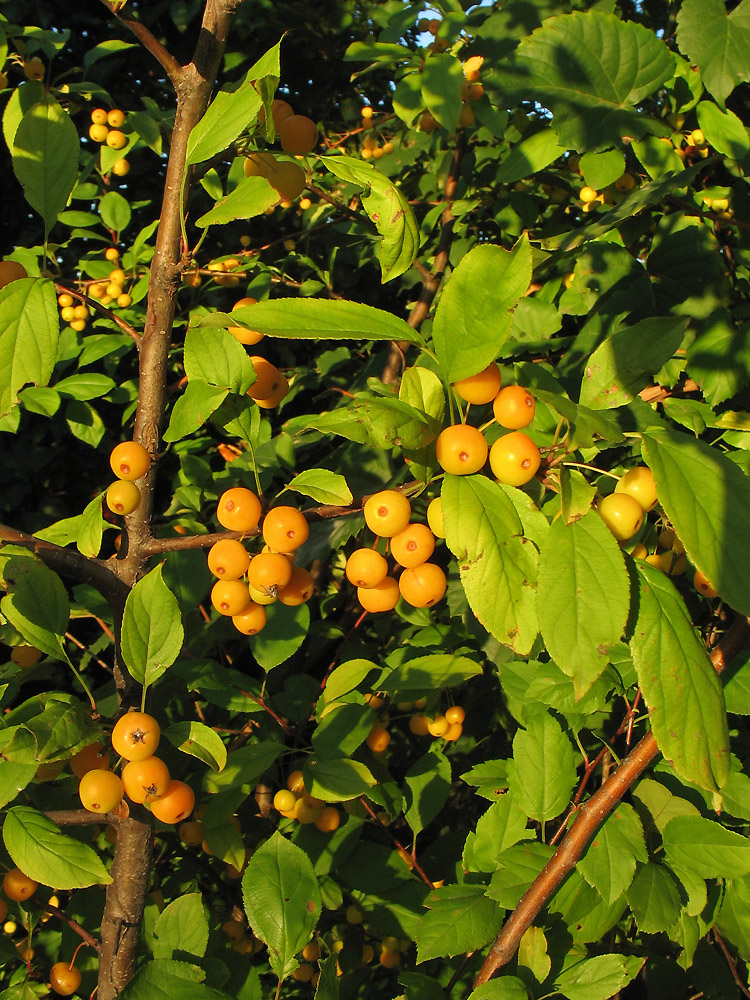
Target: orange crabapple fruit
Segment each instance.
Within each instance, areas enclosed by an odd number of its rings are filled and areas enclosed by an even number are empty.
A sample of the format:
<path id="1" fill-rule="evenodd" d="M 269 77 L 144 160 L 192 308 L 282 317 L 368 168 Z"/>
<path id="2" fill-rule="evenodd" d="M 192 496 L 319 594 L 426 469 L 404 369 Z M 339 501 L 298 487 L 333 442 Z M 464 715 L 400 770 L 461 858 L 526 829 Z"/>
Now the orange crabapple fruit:
<path id="1" fill-rule="evenodd" d="M 91 769 L 108 769 L 110 761 L 110 754 L 100 742 L 94 742 L 70 757 L 70 767 L 73 774 L 79 779 Z"/>
<path id="2" fill-rule="evenodd" d="M 657 495 L 656 486 L 653 474 L 649 468 L 644 466 L 639 466 L 631 469 L 622 476 L 615 487 L 615 493 L 631 495 L 638 502 L 645 513 L 657 506 Z"/>
<path id="3" fill-rule="evenodd" d="M 306 186 L 306 177 L 304 172 L 297 164 L 290 161 L 278 162 L 277 168 L 268 179 L 271 184 L 282 197 L 292 201 L 300 195 Z"/>
<path id="4" fill-rule="evenodd" d="M 118 150 L 124 148 L 127 144 L 127 136 L 121 131 L 117 129 L 111 129 L 105 139 L 106 145 L 111 148 Z"/>
<path id="5" fill-rule="evenodd" d="M 155 718 L 147 713 L 136 711 L 131 711 L 120 717 L 113 729 L 111 739 L 114 751 L 121 757 L 129 761 L 138 761 L 143 760 L 153 755 L 160 741 L 160 727 Z"/>
<path id="6" fill-rule="evenodd" d="M 314 824 L 319 831 L 326 833 L 330 833 L 335 831 L 340 825 L 340 815 L 337 809 L 332 806 L 326 806 L 321 811 Z"/>
<path id="7" fill-rule="evenodd" d="M 365 741 L 370 750 L 374 752 L 382 752 L 387 748 L 390 742 L 391 738 L 389 731 L 385 728 L 376 724 L 372 728 Z"/>
<path id="8" fill-rule="evenodd" d="M 127 796 L 134 802 L 142 804 L 157 798 L 164 794 L 171 779 L 167 766 L 159 757 L 153 756 L 140 761 L 131 761 L 126 764 L 121 773 L 122 782 Z"/>
<path id="9" fill-rule="evenodd" d="M 435 537 L 428 526 L 418 523 L 410 523 L 404 530 L 391 538 L 390 547 L 392 556 L 399 565 L 406 568 L 414 568 L 426 562 L 434 552 L 435 544 Z"/>
<path id="10" fill-rule="evenodd" d="M 104 108 L 97 108 L 92 111 L 90 116 L 93 123 L 99 125 L 103 125 L 107 123 L 108 113 Z"/>
<path id="11" fill-rule="evenodd" d="M 256 380 L 247 391 L 251 398 L 264 400 L 269 398 L 285 380 L 278 368 L 261 356 L 250 356 L 256 375 Z"/>
<path id="12" fill-rule="evenodd" d="M 262 409 L 272 409 L 278 406 L 280 402 L 284 399 L 289 392 L 289 384 L 283 373 L 280 373 L 280 379 L 274 391 L 266 398 L 256 398 L 255 401 L 258 407 Z"/>
<path id="13" fill-rule="evenodd" d="M 125 517 L 135 511 L 140 502 L 141 494 L 135 483 L 124 480 L 117 480 L 106 489 L 105 499 L 106 505 L 112 513 Z"/>
<path id="14" fill-rule="evenodd" d="M 295 607 L 305 603 L 311 598 L 314 592 L 314 582 L 312 576 L 308 570 L 298 566 L 292 566 L 292 573 L 289 583 L 278 591 L 278 599 L 283 605 Z"/>
<path id="15" fill-rule="evenodd" d="M 31 645 L 24 644 L 13 647 L 10 658 L 16 665 L 23 669 L 28 669 L 33 666 L 41 659 L 42 651 Z"/>
<path id="16" fill-rule="evenodd" d="M 450 725 L 444 715 L 437 715 L 432 720 L 428 720 L 428 730 L 429 734 L 437 738 L 444 736 L 449 729 Z"/>
<path id="17" fill-rule="evenodd" d="M 125 123 L 125 115 L 121 109 L 113 109 L 107 113 L 107 124 L 112 128 L 119 128 Z"/>
<path id="18" fill-rule="evenodd" d="M 2 260 L 0 263 L 0 288 L 3 288 L 12 282 L 19 279 L 28 277 L 26 269 L 20 264 L 11 260 Z"/>
<path id="19" fill-rule="evenodd" d="M 427 716 L 418 713 L 411 716 L 409 720 L 409 728 L 412 733 L 416 735 L 427 735 L 429 731 L 429 723 L 430 721 Z"/>
<path id="20" fill-rule="evenodd" d="M 104 143 L 109 135 L 109 130 L 105 124 L 92 124 L 89 128 L 88 133 L 89 137 L 93 142 Z"/>
<path id="21" fill-rule="evenodd" d="M 279 164 L 273 154 L 269 152 L 252 152 L 245 157 L 243 169 L 246 176 L 258 176 L 269 178 L 275 171 Z"/>
<path id="22" fill-rule="evenodd" d="M 248 329 L 244 327 L 232 326 L 227 329 L 240 343 L 250 346 L 256 344 L 263 338 L 263 334 L 257 331 Z M 237 301 L 232 308 L 232 312 L 238 309 L 255 304 L 259 301 L 253 297 L 246 297 Z"/>
<path id="23" fill-rule="evenodd" d="M 239 614 L 232 616 L 232 621 L 236 629 L 244 635 L 254 635 L 261 631 L 265 626 L 267 622 L 267 614 L 264 606 L 251 601 L 246 610 Z"/>
<path id="24" fill-rule="evenodd" d="M 151 462 L 150 456 L 146 448 L 141 444 L 135 441 L 123 441 L 115 446 L 110 455 L 110 464 L 113 472 L 118 479 L 132 482 L 142 477 L 149 469 Z"/>
<path id="25" fill-rule="evenodd" d="M 377 535 L 384 537 L 391 537 L 406 528 L 411 515 L 411 505 L 407 497 L 395 490 L 384 490 L 370 496 L 366 501 L 363 510 L 365 521 L 369 529 Z"/>
<path id="26" fill-rule="evenodd" d="M 429 527 L 434 535 L 439 538 L 445 539 L 445 532 L 442 505 L 442 498 L 439 496 L 433 499 L 428 506 L 426 514 Z"/>
<path id="27" fill-rule="evenodd" d="M 695 589 L 705 597 L 709 599 L 717 598 L 718 594 L 704 573 L 699 570 L 696 570 L 694 575 L 693 582 Z"/>
<path id="28" fill-rule="evenodd" d="M 534 417 L 535 409 L 535 399 L 523 386 L 511 385 L 500 390 L 493 403 L 493 412 L 496 420 L 503 427 L 514 430 L 522 429 L 528 425 Z"/>
<path id="29" fill-rule="evenodd" d="M 248 572 L 248 582 L 255 590 L 272 594 L 277 598 L 279 590 L 287 586 L 291 580 L 292 566 L 287 558 L 283 554 L 276 552 L 263 552 L 253 557 Z"/>
<path id="30" fill-rule="evenodd" d="M 211 602 L 216 611 L 223 616 L 232 617 L 242 614 L 247 610 L 251 602 L 247 586 L 240 580 L 228 580 L 220 579 L 213 586 L 211 592 Z"/>
<path id="31" fill-rule="evenodd" d="M 276 97 L 271 104 L 271 115 L 275 130 L 278 131 L 280 124 L 288 118 L 294 115 L 294 111 L 291 105 L 282 99 Z M 262 106 L 258 114 L 258 121 L 262 123 L 266 120 L 265 106 Z"/>
<path id="32" fill-rule="evenodd" d="M 284 813 L 291 812 L 294 808 L 297 802 L 297 798 L 292 791 L 285 789 L 281 789 L 275 793 L 273 800 L 273 807 L 279 812 Z"/>
<path id="33" fill-rule="evenodd" d="M 665 527 L 660 530 L 658 537 L 658 546 L 664 549 L 671 549 L 680 554 L 684 554 L 684 546 L 680 539 L 676 536 L 674 529 L 669 527 Z"/>
<path id="34" fill-rule="evenodd" d="M 293 115 L 287 117 L 278 127 L 280 143 L 283 150 L 288 153 L 299 154 L 303 155 L 312 152 L 318 141 L 318 130 L 316 125 L 309 117 L 302 115 Z"/>
<path id="35" fill-rule="evenodd" d="M 294 551 L 304 544 L 309 535 L 309 526 L 304 514 L 295 508 L 281 505 L 270 509 L 263 520 L 262 535 L 265 542 L 275 553 L 289 553 Z"/>
<path id="36" fill-rule="evenodd" d="M 208 555 L 208 568 L 214 576 L 224 580 L 235 580 L 240 578 L 246 573 L 250 563 L 250 556 L 242 543 L 235 539 L 220 539 L 210 549 Z"/>
<path id="37" fill-rule="evenodd" d="M 195 803 L 195 796 L 190 786 L 181 781 L 172 779 L 163 795 L 149 804 L 152 812 L 157 819 L 166 824 L 174 824 L 182 822 L 192 813 Z"/>
<path id="38" fill-rule="evenodd" d="M 112 771 L 101 769 L 91 769 L 81 778 L 78 791 L 81 802 L 85 809 L 97 813 L 108 813 L 115 809 L 123 799 L 124 793 L 124 786 L 121 778 Z"/>
<path id="39" fill-rule="evenodd" d="M 278 598 L 277 590 L 271 593 L 259 589 L 248 583 L 248 590 L 251 602 L 260 606 L 267 606 L 276 602 Z"/>
<path id="40" fill-rule="evenodd" d="M 243 532 L 250 532 L 257 528 L 262 511 L 260 500 L 252 491 L 244 487 L 233 487 L 223 493 L 219 499 L 217 507 L 217 520 L 225 529 Z"/>
<path id="41" fill-rule="evenodd" d="M 500 390 L 502 383 L 502 377 L 497 364 L 493 361 L 487 367 L 477 374 L 459 380 L 453 383 L 453 388 L 462 399 L 472 404 L 481 405 L 492 401 Z"/>
<path id="42" fill-rule="evenodd" d="M 602 519 L 615 537 L 620 541 L 625 541 L 633 537 L 643 524 L 644 516 L 644 510 L 638 500 L 626 493 L 613 493 L 601 499 L 598 505 L 597 510 Z"/>
<path id="43" fill-rule="evenodd" d="M 388 564 L 383 555 L 371 548 L 361 548 L 354 551 L 347 560 L 345 572 L 348 580 L 355 586 L 366 589 L 377 586 L 388 575 Z"/>
<path id="44" fill-rule="evenodd" d="M 529 482 L 536 474 L 541 463 L 541 455 L 535 443 L 523 431 L 512 431 L 493 442 L 489 456 L 491 469 L 497 480 L 504 484 L 519 487 Z"/>
<path id="45" fill-rule="evenodd" d="M 445 593 L 447 582 L 443 570 L 435 564 L 426 562 L 416 567 L 407 569 L 402 572 L 398 582 L 399 590 L 405 601 L 415 607 L 429 607 L 441 600 Z"/>
<path id="46" fill-rule="evenodd" d="M 466 713 L 462 706 L 454 705 L 448 708 L 445 713 L 446 720 L 452 725 L 457 724 L 461 724 L 464 722 Z"/>
<path id="47" fill-rule="evenodd" d="M 478 429 L 470 425 L 458 424 L 445 428 L 439 435 L 436 442 L 436 453 L 438 462 L 443 470 L 453 475 L 468 475 L 480 471 L 486 462 L 488 454 L 487 441 Z"/>
<path id="48" fill-rule="evenodd" d="M 358 601 L 364 610 L 373 613 L 393 610 L 398 602 L 400 594 L 398 581 L 394 577 L 386 576 L 380 583 L 373 587 L 367 588 L 358 588 L 357 593 Z"/>
<path id="49" fill-rule="evenodd" d="M 37 882 L 26 875 L 18 868 L 13 868 L 8 871 L 3 878 L 2 887 L 5 896 L 12 901 L 21 902 L 27 899 L 33 895 L 37 888 Z"/>

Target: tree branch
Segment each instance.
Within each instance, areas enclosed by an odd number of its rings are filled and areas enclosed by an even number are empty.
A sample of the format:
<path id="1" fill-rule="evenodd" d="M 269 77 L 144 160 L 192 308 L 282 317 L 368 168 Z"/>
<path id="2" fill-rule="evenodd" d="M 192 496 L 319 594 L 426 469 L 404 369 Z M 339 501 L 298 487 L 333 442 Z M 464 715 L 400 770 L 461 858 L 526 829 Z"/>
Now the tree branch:
<path id="1" fill-rule="evenodd" d="M 26 905 L 36 907 L 55 916 L 63 922 L 73 931 L 81 937 L 83 941 L 98 953 L 101 948 L 100 942 L 76 921 L 67 915 L 59 908 L 49 903 L 43 903 L 32 897 L 27 901 Z"/>
<path id="2" fill-rule="evenodd" d="M 576 818 L 554 855 L 526 892 L 506 922 L 489 951 L 474 984 L 475 989 L 487 982 L 495 973 L 512 959 L 523 935 L 583 854 L 591 838 L 638 778 L 659 753 L 659 748 L 651 731 L 636 746 L 602 785 L 580 809 Z M 738 617 L 719 644 L 710 654 L 712 663 L 718 674 L 723 671 L 727 662 L 750 640 L 750 618 Z"/>
<path id="3" fill-rule="evenodd" d="M 121 9 L 116 9 L 109 0 L 99 0 L 120 23 L 134 34 L 145 48 L 153 55 L 162 66 L 176 88 L 183 72 L 183 67 L 151 32 L 143 23 L 139 21 L 128 12 Z"/>

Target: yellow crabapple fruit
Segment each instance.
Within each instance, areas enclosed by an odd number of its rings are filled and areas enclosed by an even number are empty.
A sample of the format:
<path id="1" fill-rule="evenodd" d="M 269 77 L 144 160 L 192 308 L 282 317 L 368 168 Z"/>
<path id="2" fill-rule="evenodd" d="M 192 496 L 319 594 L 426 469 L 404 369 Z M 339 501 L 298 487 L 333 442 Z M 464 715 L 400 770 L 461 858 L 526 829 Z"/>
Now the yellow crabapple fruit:
<path id="1" fill-rule="evenodd" d="M 522 429 L 528 425 L 534 417 L 535 409 L 535 399 L 524 387 L 517 385 L 510 385 L 500 390 L 493 403 L 493 412 L 496 420 L 503 427 L 514 430 Z"/>
<path id="2" fill-rule="evenodd" d="M 312 596 L 314 592 L 314 582 L 312 576 L 308 570 L 299 566 L 292 566 L 292 573 L 289 583 L 278 591 L 278 601 L 286 606 L 298 606 L 307 602 Z"/>
<path id="3" fill-rule="evenodd" d="M 384 490 L 370 496 L 365 502 L 363 510 L 365 521 L 369 529 L 377 535 L 384 537 L 391 537 L 404 529 L 409 522 L 411 511 L 411 505 L 407 497 L 395 490 Z"/>
<path id="4" fill-rule="evenodd" d="M 432 500 L 428 506 L 426 514 L 429 527 L 435 536 L 442 539 L 446 538 L 442 507 L 442 498 L 439 496 Z"/>
<path id="5" fill-rule="evenodd" d="M 406 568 L 413 568 L 427 561 L 433 553 L 435 546 L 435 536 L 428 526 L 418 523 L 409 523 L 405 529 L 392 537 L 390 545 L 391 554 L 398 564 Z"/>
<path id="6" fill-rule="evenodd" d="M 398 582 L 401 595 L 405 601 L 415 607 L 429 607 L 441 600 L 445 593 L 447 582 L 443 570 L 435 564 L 426 562 L 416 567 L 405 569 L 402 573 Z"/>
<path id="7" fill-rule="evenodd" d="M 657 499 L 656 485 L 653 474 L 649 468 L 644 466 L 639 466 L 631 469 L 621 477 L 615 488 L 615 493 L 627 494 L 637 500 L 645 513 L 656 507 Z"/>
<path id="8" fill-rule="evenodd" d="M 148 713 L 137 711 L 130 711 L 118 719 L 112 731 L 111 740 L 114 751 L 120 756 L 129 761 L 138 761 L 143 760 L 153 755 L 160 741 L 160 728 L 156 719 Z"/>
<path id="9" fill-rule="evenodd" d="M 535 443 L 523 431 L 512 431 L 496 440 L 491 448 L 489 456 L 492 472 L 501 483 L 518 487 L 526 484 L 535 476 L 541 463 L 541 455 Z"/>
<path id="10" fill-rule="evenodd" d="M 116 477 L 121 480 L 134 481 L 142 477 L 149 469 L 151 460 L 147 449 L 140 443 L 133 441 L 124 441 L 115 446 L 110 455 L 110 465 Z"/>
<path id="11" fill-rule="evenodd" d="M 246 573 L 250 563 L 250 556 L 242 543 L 235 539 L 221 539 L 210 548 L 208 555 L 208 568 L 214 576 L 226 580 L 237 580 Z"/>
<path id="12" fill-rule="evenodd" d="M 232 616 L 232 621 L 235 627 L 240 632 L 245 635 L 254 635 L 260 632 L 265 626 L 267 622 L 267 613 L 264 606 L 251 601 L 248 607 L 241 614 Z"/>
<path id="13" fill-rule="evenodd" d="M 243 532 L 250 532 L 257 528 L 262 510 L 260 500 L 252 491 L 244 487 L 234 487 L 224 492 L 219 499 L 217 507 L 217 520 L 225 529 Z"/>
<path id="14" fill-rule="evenodd" d="M 117 480 L 108 487 L 105 496 L 105 501 L 109 509 L 114 513 L 122 516 L 126 516 L 136 510 L 140 502 L 140 491 L 133 481 Z"/>
<path id="15" fill-rule="evenodd" d="M 368 548 L 361 548 L 354 551 L 348 558 L 345 571 L 348 580 L 355 586 L 366 589 L 377 585 L 388 575 L 388 565 L 386 559 L 374 549 Z"/>
<path id="16" fill-rule="evenodd" d="M 596 509 L 609 529 L 619 541 L 624 541 L 633 537 L 643 524 L 644 516 L 644 510 L 638 500 L 626 493 L 613 493 L 601 499 Z"/>
<path id="17" fill-rule="evenodd" d="M 373 587 L 367 588 L 358 588 L 357 593 L 358 601 L 364 610 L 373 613 L 393 610 L 398 602 L 400 594 L 399 585 L 395 578 L 386 576 L 380 583 Z"/>
<path id="18" fill-rule="evenodd" d="M 247 586 L 241 581 L 237 579 L 229 580 L 219 579 L 211 589 L 211 601 L 213 606 L 219 614 L 229 617 L 233 617 L 244 613 L 251 602 Z"/>
<path id="19" fill-rule="evenodd" d="M 439 435 L 436 442 L 436 453 L 438 462 L 443 470 L 454 475 L 466 475 L 475 473 L 482 469 L 487 460 L 488 452 L 487 441 L 477 428 L 464 424 L 457 424 L 446 428 Z"/>
<path id="20" fill-rule="evenodd" d="M 279 505 L 270 509 L 263 520 L 262 529 L 262 537 L 271 550 L 278 553 L 289 553 L 299 548 L 307 539 L 309 535 L 309 526 L 307 520 L 302 512 L 290 506 Z"/>
<path id="21" fill-rule="evenodd" d="M 453 388 L 461 398 L 470 403 L 479 405 L 491 402 L 501 389 L 502 379 L 500 371 L 494 360 L 481 372 L 453 383 Z"/>
<path id="22" fill-rule="evenodd" d="M 699 570 L 696 570 L 694 575 L 693 582 L 695 589 L 705 597 L 709 599 L 717 598 L 718 594 L 704 573 Z"/>
<path id="23" fill-rule="evenodd" d="M 318 133 L 317 126 L 309 117 L 302 115 L 293 115 L 288 117 L 280 124 L 278 129 L 280 142 L 283 150 L 288 153 L 299 154 L 303 155 L 312 152 L 318 142 Z"/>

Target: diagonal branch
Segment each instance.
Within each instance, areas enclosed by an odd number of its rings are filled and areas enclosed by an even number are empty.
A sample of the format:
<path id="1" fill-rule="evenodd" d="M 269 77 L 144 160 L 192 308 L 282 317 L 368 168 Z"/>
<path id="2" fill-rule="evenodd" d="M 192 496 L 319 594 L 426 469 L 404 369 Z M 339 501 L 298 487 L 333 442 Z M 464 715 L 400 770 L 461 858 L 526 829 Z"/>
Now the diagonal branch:
<path id="1" fill-rule="evenodd" d="M 574 822 L 552 858 L 526 892 L 506 922 L 492 946 L 474 983 L 475 989 L 490 980 L 495 973 L 512 959 L 525 932 L 582 856 L 591 838 L 638 778 L 660 752 L 653 734 L 649 732 L 636 746 L 602 785 L 580 809 Z M 719 644 L 710 654 L 712 663 L 718 674 L 723 671 L 727 662 L 750 640 L 750 618 L 738 617 Z"/>
<path id="2" fill-rule="evenodd" d="M 176 89 L 183 73 L 183 67 L 143 23 L 138 20 L 131 14 L 123 9 L 121 4 L 113 3 L 108 0 L 99 0 L 115 18 L 135 35 L 141 43 L 157 60 L 162 66 Z"/>

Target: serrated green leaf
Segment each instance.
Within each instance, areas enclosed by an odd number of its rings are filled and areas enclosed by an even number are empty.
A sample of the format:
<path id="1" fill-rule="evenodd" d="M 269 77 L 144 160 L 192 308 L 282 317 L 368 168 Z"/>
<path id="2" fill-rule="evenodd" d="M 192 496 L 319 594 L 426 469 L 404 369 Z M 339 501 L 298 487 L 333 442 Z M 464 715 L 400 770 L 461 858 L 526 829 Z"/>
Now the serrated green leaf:
<path id="1" fill-rule="evenodd" d="M 659 500 L 693 564 L 704 573 L 724 600 L 741 614 L 750 614 L 750 534 L 747 530 L 747 512 L 750 507 L 750 481 L 737 465 L 715 448 L 688 435 L 666 428 L 659 428 L 644 435 L 643 448 L 644 458 L 654 474 Z"/>
<path id="2" fill-rule="evenodd" d="M 235 1000 L 227 994 L 203 984 L 206 973 L 202 968 L 188 963 L 165 959 L 146 961 L 138 970 L 120 995 L 121 1000 L 172 1000 L 177 992 L 181 1000 Z"/>
<path id="3" fill-rule="evenodd" d="M 695 632 L 682 599 L 669 578 L 661 571 L 638 560 L 638 569 L 641 576 L 638 616 L 630 646 L 642 693 L 649 712 L 654 735 L 661 751 L 680 776 L 711 791 L 716 791 L 725 783 L 729 770 L 729 737 L 722 688 L 704 647 Z"/>
<path id="4" fill-rule="evenodd" d="M 237 185 L 225 196 L 219 199 L 211 209 L 196 220 L 196 226 L 206 228 L 212 225 L 225 224 L 240 219 L 250 219 L 260 215 L 280 201 L 282 195 L 263 177 L 250 176 L 242 178 Z"/>
<path id="5" fill-rule="evenodd" d="M 663 784 L 651 778 L 645 778 L 640 780 L 633 790 L 633 796 L 636 802 L 649 813 L 654 825 L 659 832 L 663 833 L 669 821 L 677 816 L 699 816 L 698 808 L 686 799 L 674 794 Z"/>
<path id="6" fill-rule="evenodd" d="M 252 650 L 254 658 L 264 670 L 269 671 L 287 660 L 301 647 L 307 636 L 310 624 L 310 610 L 306 604 L 295 607 L 289 607 L 276 603 L 267 607 L 267 622 L 262 631 L 254 637 Z"/>
<path id="7" fill-rule="evenodd" d="M 83 888 L 97 884 L 110 884 L 112 880 L 95 851 L 89 846 L 62 833 L 54 823 L 41 813 L 27 806 L 16 806 L 8 810 L 3 826 L 3 841 L 14 863 L 29 877 L 42 884 L 59 889 Z"/>
<path id="8" fill-rule="evenodd" d="M 649 860 L 642 825 L 634 809 L 626 803 L 621 803 L 598 830 L 586 850 L 577 867 L 588 883 L 597 890 L 608 904 L 614 903 L 630 885 L 635 873 L 636 861 L 643 863 Z"/>
<path id="9" fill-rule="evenodd" d="M 102 221 L 107 228 L 119 234 L 129 225 L 131 217 L 131 210 L 130 203 L 118 191 L 108 191 L 99 202 L 99 210 Z"/>
<path id="10" fill-rule="evenodd" d="M 515 907 L 527 889 L 549 861 L 554 853 L 554 848 L 548 845 L 533 842 L 514 845 L 503 852 L 498 859 L 498 866 L 492 877 L 487 893 L 504 907 L 511 909 Z"/>
<path id="11" fill-rule="evenodd" d="M 750 47 L 750 2 L 744 0 L 728 14 L 725 4 L 720 0 L 683 0 L 677 16 L 677 40 L 681 52 L 688 57 L 692 64 L 700 67 L 701 76 L 706 87 L 716 99 L 722 103 L 738 84 L 750 78 L 750 67 L 747 60 L 747 52 Z"/>
<path id="12" fill-rule="evenodd" d="M 188 383 L 183 393 L 175 402 L 170 417 L 169 424 L 164 434 L 164 441 L 169 442 L 178 441 L 202 427 L 208 418 L 214 413 L 227 397 L 229 388 L 218 388 L 201 379 L 194 379 Z"/>
<path id="13" fill-rule="evenodd" d="M 481 475 L 460 477 L 446 474 L 441 491 L 447 545 L 458 561 L 461 580 L 470 606 L 480 623 L 499 641 L 510 646 L 521 656 L 529 652 L 538 630 L 535 595 L 538 554 L 535 548 L 522 534 L 521 523 L 514 507 L 501 487 Z"/>
<path id="14" fill-rule="evenodd" d="M 24 557 L 12 557 L 4 566 L 3 573 L 9 592 L 0 602 L 0 611 L 28 642 L 56 659 L 69 662 L 63 647 L 62 638 L 68 626 L 69 614 L 69 603 L 66 590 L 59 577 L 41 562 Z"/>
<path id="15" fill-rule="evenodd" d="M 376 780 L 366 766 L 360 762 L 341 757 L 335 758 L 307 758 L 303 770 L 305 786 L 312 795 L 329 802 L 345 801 L 365 793 L 376 784 Z"/>
<path id="16" fill-rule="evenodd" d="M 208 922 L 200 893 L 187 893 L 167 905 L 157 918 L 153 931 L 153 954 L 155 959 L 171 959 L 175 952 L 182 952 L 200 958 L 204 957 L 208 941 L 209 931 Z"/>
<path id="17" fill-rule="evenodd" d="M 180 653 L 184 636 L 179 607 L 176 599 L 163 581 L 161 565 L 140 580 L 129 593 L 126 601 L 122 624 L 121 646 L 123 658 L 130 674 L 138 683 L 148 687 L 169 668 Z"/>
<path id="18" fill-rule="evenodd" d="M 569 740 L 556 719 L 549 712 L 530 717 L 525 729 L 518 729 L 513 741 L 513 758 L 508 764 L 507 777 L 509 787 L 518 803 L 529 817 L 543 823 L 561 814 L 568 804 L 571 793 L 577 779 L 574 753 Z"/>
<path id="19" fill-rule="evenodd" d="M 204 328 L 198 323 L 190 327 L 185 337 L 184 354 L 185 371 L 189 382 L 198 381 L 239 394 L 244 394 L 255 381 L 255 372 L 251 361 L 242 344 L 226 330 Z"/>
<path id="20" fill-rule="evenodd" d="M 433 690 L 440 690 L 459 685 L 482 672 L 481 664 L 467 657 L 447 653 L 424 656 L 404 661 L 378 680 L 378 688 L 388 692 L 413 693 L 420 694 Z"/>
<path id="21" fill-rule="evenodd" d="M 627 620 L 630 604 L 630 584 L 622 553 L 615 539 L 596 511 L 591 511 L 568 525 L 561 518 L 553 524 L 540 553 L 537 604 L 540 628 L 550 654 L 559 667 L 574 680 L 577 696 L 582 696 L 608 664 L 612 647 L 619 641 Z"/>
<path id="22" fill-rule="evenodd" d="M 461 90 L 464 79 L 460 61 L 453 55 L 448 53 L 432 53 L 425 59 L 421 77 L 421 91 L 424 104 L 441 126 L 451 133 L 456 131 L 462 104 Z"/>
<path id="23" fill-rule="evenodd" d="M 721 153 L 734 159 L 743 159 L 750 151 L 750 137 L 744 125 L 734 112 L 730 110 L 722 111 L 713 102 L 703 101 L 698 104 L 696 110 L 699 126 L 711 146 Z M 750 17 L 747 22 L 750 26 Z"/>
<path id="24" fill-rule="evenodd" d="M 471 885 L 451 885 L 434 891 L 428 896 L 426 904 L 430 909 L 421 919 L 416 932 L 417 958 L 418 963 L 445 956 L 449 957 L 480 949 L 495 937 L 502 923 L 503 909 L 487 896 L 483 886 Z"/>
<path id="25" fill-rule="evenodd" d="M 700 816 L 678 816 L 669 821 L 662 836 L 667 862 L 679 869 L 687 869 L 704 878 L 741 878 L 750 874 L 750 842 L 747 837 L 725 828 L 718 823 Z"/>
<path id="26" fill-rule="evenodd" d="M 520 841 L 532 838 L 533 832 L 527 829 L 528 816 L 517 802 L 512 792 L 508 790 L 500 796 L 478 820 L 475 834 L 469 834 L 464 850 L 464 866 L 473 871 L 492 872 L 496 869 L 500 855 L 506 850 Z M 467 780 L 467 775 L 462 775 L 463 780 Z"/>
<path id="27" fill-rule="evenodd" d="M 624 154 L 618 149 L 601 152 L 590 152 L 583 155 L 580 160 L 580 170 L 587 185 L 600 191 L 615 181 L 624 173 L 626 164 Z"/>
<path id="28" fill-rule="evenodd" d="M 467 1000 L 528 1000 L 528 992 L 524 981 L 514 976 L 505 975 L 500 978 L 492 980 L 472 991 Z"/>
<path id="29" fill-rule="evenodd" d="M 102 514 L 102 502 L 104 494 L 99 494 L 86 506 L 80 520 L 80 525 L 76 541 L 77 549 L 82 555 L 92 558 L 98 556 L 101 546 L 103 530 L 105 524 Z"/>
<path id="30" fill-rule="evenodd" d="M 23 187 L 26 200 L 44 221 L 45 232 L 49 231 L 66 204 L 77 178 L 80 138 L 70 116 L 48 92 L 41 101 L 26 112 L 16 130 L 11 149 L 14 173 Z"/>
<path id="31" fill-rule="evenodd" d="M 312 743 L 315 753 L 324 757 L 344 757 L 353 754 L 366 739 L 373 725 L 373 714 L 369 706 L 362 704 L 334 704 L 326 711 L 312 735 Z"/>
<path id="32" fill-rule="evenodd" d="M 476 374 L 496 358 L 510 331 L 510 311 L 527 289 L 531 279 L 531 250 L 527 237 L 521 237 L 509 252 L 498 246 L 487 244 L 475 247 L 464 256 L 453 272 L 441 295 L 435 315 L 432 334 L 436 353 L 446 379 L 451 382 Z"/>
<path id="33" fill-rule="evenodd" d="M 310 497 L 320 503 L 341 506 L 347 506 L 352 503 L 353 498 L 344 476 L 326 469 L 308 469 L 293 478 L 288 484 L 286 488 Z"/>
<path id="34" fill-rule="evenodd" d="M 556 977 L 555 986 L 556 990 L 569 1000 L 608 1000 L 615 995 L 636 976 L 645 962 L 643 958 L 610 954 L 597 956 L 583 960 L 567 968 Z"/>
<path id="35" fill-rule="evenodd" d="M 11 282 L 0 290 L 0 417 L 5 416 L 17 403 L 19 390 L 28 383 L 45 387 L 51 376 L 55 362 L 59 335 L 59 323 L 54 284 L 46 279 L 22 278 Z"/>
<path id="36" fill-rule="evenodd" d="M 559 145 L 556 133 L 551 127 L 547 126 L 529 136 L 525 136 L 500 163 L 496 178 L 500 183 L 510 184 L 535 174 L 563 155 L 566 150 Z"/>
<path id="37" fill-rule="evenodd" d="M 168 728 L 162 731 L 162 735 L 181 751 L 199 759 L 217 771 L 222 771 L 227 761 L 227 752 L 224 743 L 215 731 L 203 723 L 192 721 L 184 721 L 171 724 Z"/>
<path id="38" fill-rule="evenodd" d="M 279 979 L 285 979 L 298 965 L 295 955 L 307 944 L 317 923 L 321 909 L 321 897 L 317 879 L 311 863 L 305 853 L 277 832 L 252 855 L 242 880 L 243 902 L 250 926 L 254 934 L 267 944 L 271 967 Z"/>
<path id="39" fill-rule="evenodd" d="M 342 300 L 302 299 L 289 299 L 265 300 L 252 305 L 252 319 L 238 310 L 236 314 L 213 313 L 197 318 L 191 328 L 206 327 L 226 327 L 237 325 L 237 320 L 252 323 L 253 328 L 267 336 L 294 339 L 355 339 L 380 341 L 401 340 L 420 345 L 425 344 L 422 336 L 402 319 L 387 312 L 360 303 Z"/>
<path id="40" fill-rule="evenodd" d="M 677 883 L 672 875 L 663 865 L 647 863 L 641 865 L 627 891 L 626 896 L 640 931 L 644 933 L 653 933 L 664 932 L 676 922 L 680 914 L 681 904 Z"/>
<path id="41" fill-rule="evenodd" d="M 404 817 L 415 837 L 435 819 L 447 800 L 451 787 L 451 764 L 440 751 L 428 751 L 411 766 L 404 777 Z"/>
<path id="42" fill-rule="evenodd" d="M 750 881 L 746 878 L 726 880 L 723 900 L 716 924 L 718 930 L 725 939 L 736 948 L 739 955 L 745 962 L 750 961 Z"/>

